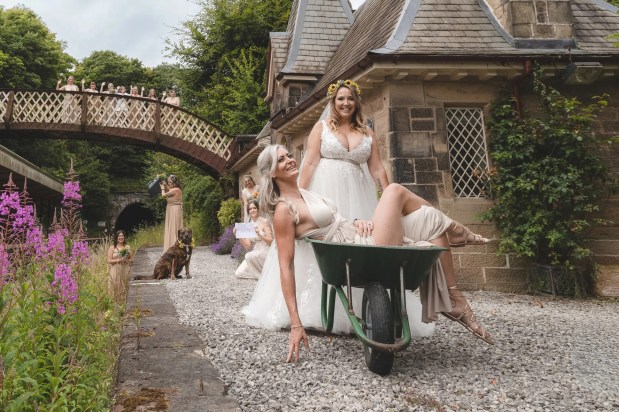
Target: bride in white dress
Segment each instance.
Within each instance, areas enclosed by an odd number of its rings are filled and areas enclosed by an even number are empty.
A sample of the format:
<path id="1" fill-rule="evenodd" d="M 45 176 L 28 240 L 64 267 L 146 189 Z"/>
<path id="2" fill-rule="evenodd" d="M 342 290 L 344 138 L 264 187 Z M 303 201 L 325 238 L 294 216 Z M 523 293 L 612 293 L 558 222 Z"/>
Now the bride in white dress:
<path id="1" fill-rule="evenodd" d="M 319 121 L 314 127 L 308 139 L 307 149 L 299 179 L 299 187 L 312 191 L 333 201 L 340 215 L 351 221 L 355 219 L 371 219 L 378 202 L 377 183 L 381 190 L 389 184 L 386 172 L 382 164 L 377 146 L 374 142 L 372 130 L 365 125 L 365 119 L 361 112 L 358 84 L 349 80 L 336 82 L 329 88 L 330 112 L 326 120 Z M 273 329 L 289 327 L 288 314 L 281 293 L 276 246 L 272 246 L 267 257 L 260 281 L 257 285 L 250 304 L 242 310 L 251 325 Z M 296 241 L 295 263 L 297 282 L 298 303 L 303 324 L 314 329 L 322 329 L 320 306 L 321 298 L 321 276 L 310 243 Z M 417 337 L 433 335 L 434 324 L 421 322 L 421 303 L 418 294 L 407 292 L 407 304 L 412 336 Z M 333 331 L 337 333 L 352 333 L 352 328 L 342 306 L 336 302 L 336 316 Z M 357 311 L 361 308 L 362 290 L 354 289 L 353 294 L 353 305 Z M 421 204 L 429 204 L 424 200 L 417 197 Z"/>
<path id="2" fill-rule="evenodd" d="M 299 188 L 297 182 L 298 171 L 294 157 L 282 145 L 268 145 L 258 157 L 258 166 L 263 176 L 261 180 L 263 191 L 260 195 L 261 209 L 267 211 L 273 220 L 276 238 L 279 244 L 278 259 L 280 266 L 279 290 L 274 298 L 282 297 L 287 311 L 290 329 L 289 351 L 287 361 L 298 361 L 301 343 L 310 349 L 306 333 L 308 317 L 300 300 L 308 290 L 305 284 L 300 285 L 304 270 L 296 267 L 296 250 L 299 240 L 303 242 L 305 237 L 340 243 L 357 243 L 388 246 L 415 245 L 424 246 L 435 245 L 446 247 L 456 239 L 462 242 L 476 239 L 481 242 L 489 241 L 448 217 L 438 210 L 421 203 L 409 190 L 400 185 L 392 184 L 386 187 L 375 212 L 371 220 L 348 221 L 337 213 L 334 203 L 317 194 Z M 489 344 L 494 344 L 493 339 L 477 321 L 465 297 L 457 288 L 451 252 L 447 250 L 441 253 L 423 286 L 423 318 L 425 322 L 434 320 L 441 314 L 462 325 L 477 337 Z M 417 233 L 417 239 L 407 239 L 404 235 L 403 223 L 411 223 Z M 409 218 L 403 222 L 402 216 Z M 266 295 L 270 290 L 264 289 Z M 262 293 L 257 300 L 261 301 Z"/>

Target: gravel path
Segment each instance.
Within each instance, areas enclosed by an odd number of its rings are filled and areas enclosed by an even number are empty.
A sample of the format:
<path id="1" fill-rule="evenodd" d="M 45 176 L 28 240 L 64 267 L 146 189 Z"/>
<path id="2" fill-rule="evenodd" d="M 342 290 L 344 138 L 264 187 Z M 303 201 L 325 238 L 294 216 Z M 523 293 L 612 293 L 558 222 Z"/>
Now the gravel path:
<path id="1" fill-rule="evenodd" d="M 230 394 L 236 397 L 246 411 L 303 411 L 307 410 L 340 411 L 487 411 L 566 411 L 619 410 L 619 338 L 616 330 L 619 325 L 619 301 L 553 299 L 546 297 L 479 292 L 466 293 L 482 324 L 493 334 L 497 345 L 488 346 L 455 323 L 443 318 L 438 322 L 433 337 L 417 339 L 407 350 L 397 354 L 392 372 L 389 376 L 381 377 L 368 371 L 363 360 L 363 347 L 356 338 L 312 333 L 310 337 L 311 352 L 303 352 L 300 364 L 285 364 L 288 336 L 287 331 L 272 332 L 247 326 L 240 310 L 250 299 L 256 281 L 236 279 L 233 275 L 236 264 L 229 256 L 216 256 L 203 246 L 194 250 L 191 280 L 165 281 L 182 323 L 192 326 L 205 342 L 205 351 L 229 387 Z M 148 251 L 153 265 L 158 257 L 159 248 Z"/>

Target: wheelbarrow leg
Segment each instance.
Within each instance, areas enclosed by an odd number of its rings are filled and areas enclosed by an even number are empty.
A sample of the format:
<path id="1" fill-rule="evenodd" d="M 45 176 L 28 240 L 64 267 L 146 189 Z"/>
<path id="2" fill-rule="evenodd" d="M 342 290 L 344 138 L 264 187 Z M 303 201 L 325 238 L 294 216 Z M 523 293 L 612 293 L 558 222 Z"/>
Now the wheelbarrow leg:
<path id="1" fill-rule="evenodd" d="M 348 302 L 349 300 L 348 307 L 348 311 L 349 315 L 354 315 L 353 300 L 352 295 L 352 291 L 350 275 L 350 265 L 352 261 L 349 257 L 346 261 L 346 274 L 347 286 Z"/>

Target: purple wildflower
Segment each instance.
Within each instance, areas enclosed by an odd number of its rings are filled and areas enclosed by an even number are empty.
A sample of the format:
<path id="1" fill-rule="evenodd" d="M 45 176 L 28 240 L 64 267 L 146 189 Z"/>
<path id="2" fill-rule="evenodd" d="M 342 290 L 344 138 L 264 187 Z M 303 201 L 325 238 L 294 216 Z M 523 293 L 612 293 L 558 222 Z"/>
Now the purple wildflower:
<path id="1" fill-rule="evenodd" d="M 49 257 L 57 261 L 63 261 L 65 256 L 65 238 L 68 234 L 66 229 L 60 229 L 53 233 L 49 234 L 48 238 L 47 247 L 47 252 Z"/>
<path id="2" fill-rule="evenodd" d="M 57 298 L 56 306 L 59 313 L 63 315 L 66 311 L 66 308 L 76 302 L 78 298 L 77 284 L 72 275 L 71 267 L 67 264 L 61 264 L 56 267 L 54 277 L 54 281 L 50 284 Z"/>
<path id="3" fill-rule="evenodd" d="M 16 192 L 12 192 L 8 193 L 4 191 L 0 196 L 0 215 L 8 216 L 11 212 L 11 210 L 15 210 L 19 208 L 20 204 L 19 194 Z"/>
<path id="4" fill-rule="evenodd" d="M 79 192 L 80 190 L 79 181 L 66 181 L 64 184 L 64 194 L 62 202 L 62 205 L 65 206 L 81 207 L 80 203 L 82 199 L 81 195 Z"/>
<path id="5" fill-rule="evenodd" d="M 221 255 L 230 253 L 234 244 L 236 240 L 235 236 L 232 230 L 234 226 L 229 226 L 231 227 L 226 228 L 224 232 L 217 242 L 211 245 L 211 250 L 216 254 Z"/>
<path id="6" fill-rule="evenodd" d="M 247 252 L 243 246 L 241 244 L 239 240 L 237 240 L 234 244 L 231 251 L 231 258 L 232 258 L 238 261 L 239 263 L 243 261 L 246 253 Z"/>
<path id="7" fill-rule="evenodd" d="M 34 256 L 36 261 L 39 261 L 43 259 L 47 256 L 47 249 L 44 243 L 43 233 L 39 227 L 34 226 L 26 232 L 26 256 Z"/>
<path id="8" fill-rule="evenodd" d="M 23 207 L 19 205 L 13 217 L 12 225 L 14 230 L 18 233 L 24 233 L 26 232 L 35 225 L 35 221 L 33 207 L 32 205 L 27 205 Z"/>
<path id="9" fill-rule="evenodd" d="M 71 254 L 71 262 L 74 264 L 87 264 L 89 261 L 89 257 L 88 246 L 86 241 L 75 241 L 73 244 Z"/>

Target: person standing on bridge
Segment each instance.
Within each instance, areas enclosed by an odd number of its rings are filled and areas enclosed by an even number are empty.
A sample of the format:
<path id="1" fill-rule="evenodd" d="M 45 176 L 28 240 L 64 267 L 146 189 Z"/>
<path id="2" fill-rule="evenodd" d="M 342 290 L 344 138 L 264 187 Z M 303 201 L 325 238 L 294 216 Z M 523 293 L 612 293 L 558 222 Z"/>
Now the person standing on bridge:
<path id="1" fill-rule="evenodd" d="M 143 121 L 144 101 L 136 99 L 132 99 L 128 101 L 128 126 L 131 128 L 142 128 L 141 126 Z M 130 96 L 134 98 L 141 97 L 138 91 L 138 86 L 131 86 L 130 91 Z"/>
<path id="2" fill-rule="evenodd" d="M 180 106 L 180 98 L 176 95 L 176 91 L 172 88 L 169 92 L 169 96 L 166 97 L 166 93 L 164 90 L 163 95 L 163 102 L 172 105 L 176 106 Z"/>
<path id="3" fill-rule="evenodd" d="M 63 95 L 62 107 L 63 105 L 62 114 L 62 123 L 74 123 L 77 119 L 77 102 L 74 97 L 72 93 L 67 93 Z M 76 92 L 80 90 L 76 84 L 75 86 L 74 77 L 70 75 L 67 80 L 67 85 L 61 86 L 62 82 L 63 81 L 59 79 L 56 86 L 56 90 L 63 91 Z"/>
<path id="4" fill-rule="evenodd" d="M 88 124 L 97 124 L 100 117 L 102 103 L 99 96 L 90 95 L 92 96 L 86 96 L 88 105 Z M 94 81 L 90 81 L 89 88 L 85 88 L 85 84 L 86 80 L 82 78 L 81 85 L 81 91 L 84 92 L 97 94 L 98 92 L 96 83 Z"/>
<path id="5" fill-rule="evenodd" d="M 182 194 L 180 180 L 174 175 L 170 175 L 166 182 L 160 182 L 161 194 L 167 201 L 165 223 L 163 249 L 164 253 L 176 242 L 178 230 L 183 227 Z"/>

